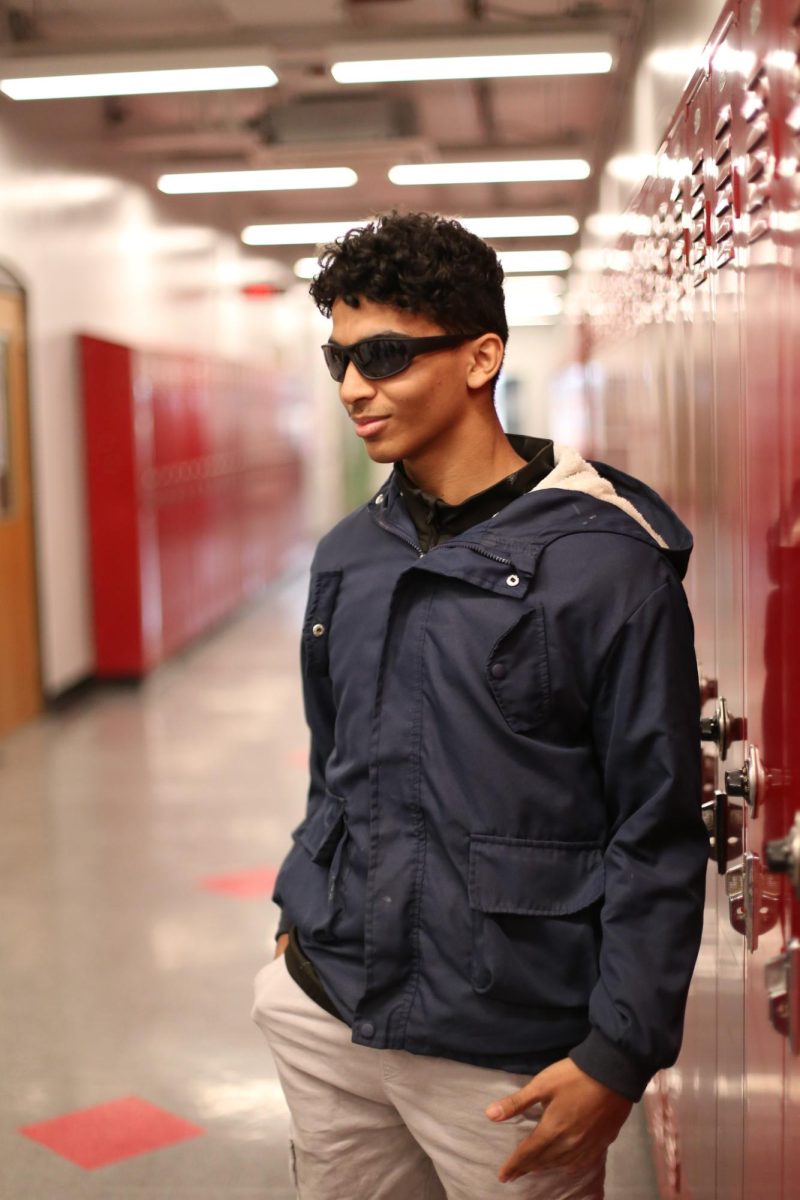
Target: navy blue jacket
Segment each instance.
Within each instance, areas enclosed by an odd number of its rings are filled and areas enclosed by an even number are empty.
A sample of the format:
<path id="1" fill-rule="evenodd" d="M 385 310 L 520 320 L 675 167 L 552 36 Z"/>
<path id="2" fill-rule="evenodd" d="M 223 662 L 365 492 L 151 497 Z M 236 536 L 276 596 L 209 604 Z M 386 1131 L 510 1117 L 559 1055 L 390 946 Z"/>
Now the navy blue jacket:
<path id="1" fill-rule="evenodd" d="M 660 547 L 643 522 L 605 499 L 546 481 L 487 521 L 422 555 L 394 479 L 323 538 L 315 556 L 302 639 L 303 692 L 312 739 L 309 807 L 279 874 L 274 895 L 340 1012 L 352 1025 L 353 1041 L 532 1074 L 567 1054 L 592 1077 L 636 1100 L 656 1070 L 673 1062 L 679 1049 L 686 996 L 699 944 L 709 841 L 700 817 L 699 706 L 692 622 L 681 583 L 693 544 L 688 530 L 652 489 L 611 467 L 578 462 L 611 483 L 671 548 Z"/>

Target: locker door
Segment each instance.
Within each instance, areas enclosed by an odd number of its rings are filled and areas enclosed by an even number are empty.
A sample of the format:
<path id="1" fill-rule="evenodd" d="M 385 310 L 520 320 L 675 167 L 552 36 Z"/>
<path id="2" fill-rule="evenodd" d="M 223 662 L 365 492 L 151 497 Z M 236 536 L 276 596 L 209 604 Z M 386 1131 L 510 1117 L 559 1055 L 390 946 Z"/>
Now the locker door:
<path id="1" fill-rule="evenodd" d="M 745 640 L 747 736 L 745 751 L 745 861 L 750 874 L 746 898 L 745 1061 L 746 1117 L 744 1134 L 746 1198 L 783 1197 L 782 1107 L 785 1082 L 784 1047 L 769 1024 L 765 966 L 781 949 L 779 882 L 765 868 L 765 844 L 775 828 L 780 808 L 777 791 L 765 786 L 765 775 L 753 789 L 758 762 L 770 775 L 781 760 L 782 627 L 784 618 L 775 547 L 781 505 L 780 456 L 781 328 L 787 302 L 788 277 L 782 251 L 775 238 L 775 158 L 779 125 L 775 115 L 774 44 L 780 33 L 776 7 L 751 0 L 741 6 L 743 93 L 734 134 L 739 171 L 740 210 L 737 251 L 742 279 L 743 375 L 746 397 L 745 415 L 746 477 Z"/>
<path id="2" fill-rule="evenodd" d="M 711 709 L 723 699 L 731 716 L 741 718 L 743 710 L 742 597 L 742 466 L 741 399 L 738 372 L 739 339 L 736 279 L 728 260 L 728 239 L 719 238 L 728 214 L 718 210 L 726 194 L 725 175 L 729 168 L 724 125 L 730 85 L 727 70 L 717 68 L 702 80 L 687 106 L 689 137 L 689 222 L 697 331 L 704 330 L 710 363 L 704 367 L 694 414 L 697 454 L 699 608 L 707 649 L 701 643 L 700 654 L 707 677 L 717 681 Z M 731 1200 L 742 1200 L 742 1155 L 744 1039 L 743 1032 L 743 945 L 741 936 L 731 927 L 725 876 L 713 870 L 710 882 L 716 897 L 716 1169 L 713 1195 Z M 706 766 L 720 788 L 724 771 L 741 762 L 741 746 L 732 737 L 705 743 L 704 749 L 717 757 Z M 725 61 L 736 35 L 730 12 L 716 31 L 718 47 L 713 60 Z M 705 1184 L 707 1171 L 701 1157 L 696 1166 Z M 709 1121 L 698 1113 L 702 1128 Z M 710 618 L 714 632 L 704 628 Z"/>
<path id="3" fill-rule="evenodd" d="M 25 347 L 25 324 L 23 300 L 20 293 L 4 286 L 5 273 L 0 268 L 0 736 L 34 717 L 42 708 L 40 677 L 33 517 Z"/>
<path id="4" fill-rule="evenodd" d="M 800 644 L 797 633 L 800 610 L 800 414 L 797 399 L 800 382 L 800 120 L 800 1 L 786 0 L 779 8 L 778 32 L 770 39 L 780 52 L 770 58 L 771 105 L 774 124 L 775 173 L 772 202 L 772 220 L 780 287 L 779 374 L 774 417 L 778 439 L 777 455 L 778 494 L 768 553 L 771 568 L 772 608 L 764 649 L 766 679 L 765 736 L 770 745 L 765 800 L 764 839 L 767 844 L 782 843 L 800 811 L 800 749 L 795 712 L 800 686 Z M 764 986 L 777 1028 L 771 1027 L 772 1054 L 782 1056 L 784 1075 L 782 1128 L 783 1142 L 783 1197 L 789 1200 L 800 1193 L 800 1148 L 796 1132 L 800 1123 L 800 898 L 788 875 L 781 871 L 768 877 L 779 898 L 779 921 L 775 935 L 774 956 Z"/>

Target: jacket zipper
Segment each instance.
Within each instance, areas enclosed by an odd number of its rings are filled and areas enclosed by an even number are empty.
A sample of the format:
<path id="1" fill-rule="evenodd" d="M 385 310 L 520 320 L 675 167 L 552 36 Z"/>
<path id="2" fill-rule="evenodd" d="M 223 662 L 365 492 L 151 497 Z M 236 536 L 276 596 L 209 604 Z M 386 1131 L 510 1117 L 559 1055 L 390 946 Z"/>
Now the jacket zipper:
<path id="1" fill-rule="evenodd" d="M 483 556 L 491 560 L 507 567 L 511 566 L 512 562 L 510 559 L 501 557 L 490 552 L 480 545 L 473 543 L 467 543 L 459 541 L 457 546 L 470 549 Z M 455 542 L 443 543 L 442 549 L 448 545 L 455 545 Z"/>
<path id="2" fill-rule="evenodd" d="M 513 565 L 511 560 L 494 554 L 487 550 L 479 544 L 458 541 L 457 545 L 463 548 L 468 548 L 489 559 L 506 567 Z M 385 531 L 389 532 L 413 548 L 419 557 L 423 557 L 426 552 L 422 551 L 421 547 L 405 534 L 387 522 L 382 520 L 378 523 Z M 443 549 L 449 545 L 456 545 L 455 540 L 432 547 L 431 549 Z"/>
<path id="3" fill-rule="evenodd" d="M 424 553 L 419 545 L 406 535 L 395 527 L 380 519 L 379 524 L 381 528 L 395 536 L 414 549 L 418 557 L 422 557 Z"/>

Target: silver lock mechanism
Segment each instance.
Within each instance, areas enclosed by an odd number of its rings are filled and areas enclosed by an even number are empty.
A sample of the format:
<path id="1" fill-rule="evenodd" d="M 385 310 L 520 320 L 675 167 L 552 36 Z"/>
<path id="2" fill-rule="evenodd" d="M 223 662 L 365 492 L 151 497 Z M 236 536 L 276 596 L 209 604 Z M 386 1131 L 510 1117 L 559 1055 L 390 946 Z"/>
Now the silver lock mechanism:
<path id="1" fill-rule="evenodd" d="M 719 875 L 725 874 L 728 863 L 742 854 L 742 840 L 743 814 L 740 806 L 731 804 L 727 793 L 716 790 L 713 799 L 702 804 L 702 817 L 710 838 L 709 856 L 716 864 Z"/>
<path id="2" fill-rule="evenodd" d="M 789 944 L 785 953 L 768 961 L 765 967 L 765 981 L 767 990 L 770 1022 L 777 1032 L 788 1038 L 790 1050 L 793 1055 L 800 1055 L 800 939 L 795 938 Z"/>
<path id="3" fill-rule="evenodd" d="M 756 817 L 764 793 L 766 778 L 758 749 L 752 745 L 747 745 L 746 756 L 743 766 L 739 771 L 725 772 L 725 790 L 728 795 L 743 798 L 747 803 L 751 816 Z"/>
<path id="4" fill-rule="evenodd" d="M 729 868 L 725 873 L 730 923 L 734 930 L 745 937 L 747 950 L 752 953 L 757 949 L 760 936 L 773 928 L 778 921 L 780 912 L 779 897 L 763 889 L 760 857 L 756 853 L 746 852 L 741 863 Z"/>
<path id="5" fill-rule="evenodd" d="M 742 718 L 733 717 L 729 714 L 725 697 L 720 697 L 717 701 L 716 709 L 712 717 L 700 718 L 700 734 L 701 740 L 715 743 L 718 747 L 720 760 L 724 761 L 731 745 L 736 741 L 743 740 L 746 736 L 746 721 Z"/>
<path id="6" fill-rule="evenodd" d="M 795 815 L 794 824 L 785 838 L 767 842 L 765 846 L 765 862 L 767 869 L 771 872 L 787 875 L 798 899 L 800 900 L 800 810 Z"/>

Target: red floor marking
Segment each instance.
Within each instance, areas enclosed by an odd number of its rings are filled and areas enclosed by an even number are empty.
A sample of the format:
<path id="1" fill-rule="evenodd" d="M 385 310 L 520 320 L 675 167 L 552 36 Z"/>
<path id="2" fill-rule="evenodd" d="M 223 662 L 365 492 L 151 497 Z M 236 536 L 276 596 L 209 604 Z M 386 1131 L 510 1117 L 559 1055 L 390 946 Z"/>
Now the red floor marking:
<path id="1" fill-rule="evenodd" d="M 138 1097 L 132 1096 L 97 1105 L 90 1108 L 21 1128 L 17 1131 L 88 1171 L 202 1135 L 206 1131 Z"/>
<path id="2" fill-rule="evenodd" d="M 252 897 L 256 898 L 271 897 L 277 875 L 277 867 L 263 867 L 224 876 L 210 877 L 200 881 L 200 887 L 205 890 L 243 897 Z"/>

